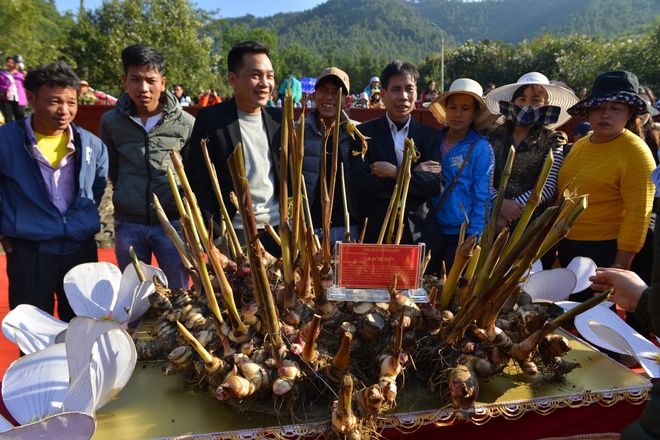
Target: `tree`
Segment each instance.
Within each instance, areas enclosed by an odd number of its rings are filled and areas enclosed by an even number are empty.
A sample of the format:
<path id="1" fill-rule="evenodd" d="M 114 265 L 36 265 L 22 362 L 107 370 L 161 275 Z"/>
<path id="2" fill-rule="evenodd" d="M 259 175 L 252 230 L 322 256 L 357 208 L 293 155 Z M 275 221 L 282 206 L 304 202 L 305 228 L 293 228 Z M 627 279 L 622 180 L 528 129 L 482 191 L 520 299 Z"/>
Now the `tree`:
<path id="1" fill-rule="evenodd" d="M 101 7 L 95 11 L 82 14 L 77 25 L 72 33 L 72 41 L 66 51 L 67 55 L 74 61 L 79 72 L 85 73 L 93 87 L 105 90 L 116 95 L 122 91 L 121 76 L 123 72 L 121 61 L 121 51 L 126 47 L 133 44 L 143 44 L 152 46 L 163 52 L 166 59 L 165 75 L 171 83 L 181 83 L 192 95 L 219 81 L 217 66 L 218 56 L 211 54 L 212 42 L 211 38 L 199 36 L 203 17 L 201 12 L 194 9 L 188 0 L 112 0 L 103 3 Z"/>
<path id="2" fill-rule="evenodd" d="M 244 24 L 231 22 L 225 19 L 219 20 L 209 20 L 206 25 L 202 28 L 202 35 L 213 40 L 212 55 L 217 59 L 218 83 L 217 90 L 221 93 L 228 95 L 232 94 L 232 88 L 225 82 L 220 82 L 220 79 L 227 78 L 228 72 L 226 62 L 229 51 L 237 43 L 250 40 L 254 41 L 258 41 L 266 45 L 269 50 L 270 57 L 275 64 L 274 56 L 277 56 L 278 40 L 276 31 L 263 28 L 250 28 Z M 276 75 L 279 74 L 275 65 Z"/>
<path id="3" fill-rule="evenodd" d="M 25 61 L 26 67 L 39 65 L 52 62 L 62 56 L 61 47 L 65 45 L 68 31 L 74 24 L 70 16 L 61 16 L 57 11 L 53 3 L 45 0 L 0 0 L 0 40 L 2 44 L 0 51 L 3 67 L 5 57 L 21 54 Z"/>

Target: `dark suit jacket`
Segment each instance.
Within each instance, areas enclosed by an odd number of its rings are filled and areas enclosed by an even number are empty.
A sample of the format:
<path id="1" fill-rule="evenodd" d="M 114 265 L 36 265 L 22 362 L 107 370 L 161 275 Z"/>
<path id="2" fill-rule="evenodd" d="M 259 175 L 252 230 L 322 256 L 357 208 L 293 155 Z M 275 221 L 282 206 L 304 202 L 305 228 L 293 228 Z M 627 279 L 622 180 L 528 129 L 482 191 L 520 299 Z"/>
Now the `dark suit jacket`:
<path id="1" fill-rule="evenodd" d="M 206 221 L 211 214 L 216 224 L 221 218 L 220 207 L 214 192 L 201 148 L 201 141 L 204 137 L 209 139 L 207 146 L 212 163 L 214 164 L 224 202 L 231 217 L 235 214 L 236 209 L 229 199 L 229 195 L 234 189 L 228 166 L 227 160 L 239 142 L 242 142 L 235 98 L 218 104 L 200 109 L 197 115 L 191 137 L 188 155 L 184 160 L 186 173 L 193 191 L 204 214 Z M 280 109 L 267 107 L 262 109 L 262 116 L 265 124 L 276 177 L 275 188 L 275 195 L 279 194 L 279 173 L 282 113 Z"/>
<path id="2" fill-rule="evenodd" d="M 369 218 L 364 243 L 374 243 L 377 239 L 396 183 L 394 179 L 377 177 L 370 172 L 370 164 L 380 161 L 386 161 L 396 165 L 397 161 L 393 141 L 386 115 L 364 123 L 358 126 L 359 132 L 368 137 L 368 149 L 364 161 L 359 154 L 351 157 L 350 175 L 352 188 L 360 197 L 359 219 L 362 225 L 365 218 Z M 422 242 L 426 243 L 428 249 L 435 250 L 441 245 L 441 238 L 431 203 L 429 198 L 439 195 L 443 188 L 443 180 L 441 174 L 413 170 L 407 199 L 405 229 L 401 244 L 408 244 Z M 411 165 L 413 169 L 419 163 L 429 160 L 441 161 L 441 142 L 440 131 L 412 119 L 410 123 L 408 137 L 413 139 L 420 154 L 419 160 Z M 353 151 L 361 151 L 360 141 L 355 141 Z"/>

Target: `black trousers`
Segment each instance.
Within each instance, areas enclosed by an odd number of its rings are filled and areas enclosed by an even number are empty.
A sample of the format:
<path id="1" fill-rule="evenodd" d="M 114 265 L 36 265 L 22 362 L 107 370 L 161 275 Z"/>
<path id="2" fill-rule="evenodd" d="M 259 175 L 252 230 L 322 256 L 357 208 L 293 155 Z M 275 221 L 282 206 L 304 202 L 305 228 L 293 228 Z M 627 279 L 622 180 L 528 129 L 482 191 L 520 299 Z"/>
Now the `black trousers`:
<path id="1" fill-rule="evenodd" d="M 21 304 L 29 304 L 54 315 L 55 301 L 55 295 L 57 299 L 58 305 L 57 311 L 59 319 L 68 322 L 76 316 L 70 306 L 63 289 L 63 280 L 66 273 L 71 269 L 79 264 L 98 261 L 98 254 L 95 240 L 93 238 L 81 243 L 81 248 L 76 252 L 65 255 L 56 255 L 40 252 L 38 248 L 38 242 L 30 242 L 22 240 L 11 240 L 13 251 L 7 254 L 7 273 L 9 284 L 9 300 L 10 310 Z"/>
<path id="2" fill-rule="evenodd" d="M 25 118 L 25 106 L 19 106 L 17 101 L 0 100 L 0 111 L 3 115 L 5 119 L 5 123 L 8 123 L 14 120 L 19 120 Z"/>

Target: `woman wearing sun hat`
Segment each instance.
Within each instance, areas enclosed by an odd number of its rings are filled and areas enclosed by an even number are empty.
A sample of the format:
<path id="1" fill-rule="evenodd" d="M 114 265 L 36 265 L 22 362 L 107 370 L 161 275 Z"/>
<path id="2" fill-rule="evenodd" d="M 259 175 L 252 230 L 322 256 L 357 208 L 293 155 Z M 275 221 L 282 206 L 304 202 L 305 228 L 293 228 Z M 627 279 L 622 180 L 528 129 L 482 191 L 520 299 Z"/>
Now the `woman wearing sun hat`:
<path id="1" fill-rule="evenodd" d="M 481 235 L 485 222 L 486 204 L 489 204 L 492 187 L 492 174 L 494 170 L 494 154 L 487 137 L 478 134 L 476 130 L 480 130 L 491 125 L 498 116 L 490 112 L 484 100 L 482 87 L 475 80 L 462 78 L 453 82 L 448 91 L 435 98 L 428 108 L 440 123 L 445 127 L 441 129 L 442 149 L 442 171 L 445 182 L 445 188 L 442 194 L 433 200 L 436 215 L 444 241 L 444 246 L 440 256 L 445 262 L 447 271 L 452 266 L 457 246 L 461 226 L 465 219 L 465 215 L 460 207 L 462 203 L 470 223 L 465 234 L 472 235 Z"/>
<path id="2" fill-rule="evenodd" d="M 578 191 L 578 195 L 588 194 L 588 207 L 569 231 L 567 238 L 560 242 L 558 247 L 560 264 L 565 267 L 574 256 L 586 256 L 592 258 L 598 266 L 629 269 L 635 254 L 642 248 L 651 216 L 654 192 L 654 186 L 650 177 L 656 163 L 644 141 L 627 128 L 636 123 L 637 115 L 647 113 L 647 105 L 637 93 L 639 80 L 633 73 L 625 71 L 611 71 L 599 75 L 594 82 L 591 94 L 568 110 L 571 115 L 588 120 L 594 133 L 576 142 L 559 172 L 559 186 Z M 583 301 L 592 296 L 592 292 L 586 291 L 570 296 L 572 300 Z"/>
<path id="3" fill-rule="evenodd" d="M 509 226 L 519 218 L 532 191 L 548 154 L 552 150 L 554 157 L 554 163 L 542 192 L 540 205 L 534 214 L 539 215 L 552 200 L 557 188 L 557 175 L 563 159 L 563 147 L 567 142 L 567 137 L 564 132 L 552 130 L 567 122 L 571 117 L 566 111 L 569 107 L 577 102 L 577 98 L 572 91 L 555 84 L 551 84 L 546 76 L 535 71 L 524 75 L 516 83 L 498 87 L 484 97 L 491 112 L 497 112 L 503 115 L 506 122 L 490 131 L 489 138 L 494 150 L 496 159 L 494 189 L 497 191 L 510 148 L 513 144 L 516 150 L 512 169 L 497 222 L 498 228 Z"/>

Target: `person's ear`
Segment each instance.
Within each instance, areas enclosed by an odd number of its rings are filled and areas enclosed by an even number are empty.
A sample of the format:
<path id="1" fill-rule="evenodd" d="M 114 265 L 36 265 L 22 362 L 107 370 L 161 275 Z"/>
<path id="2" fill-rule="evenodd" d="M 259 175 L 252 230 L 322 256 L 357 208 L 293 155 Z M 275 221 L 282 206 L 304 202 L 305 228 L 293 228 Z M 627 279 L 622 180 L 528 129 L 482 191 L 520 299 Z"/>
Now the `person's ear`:
<path id="1" fill-rule="evenodd" d="M 26 91 L 26 96 L 31 107 L 34 108 L 36 103 L 37 97 L 37 95 L 31 91 L 27 90 Z"/>

